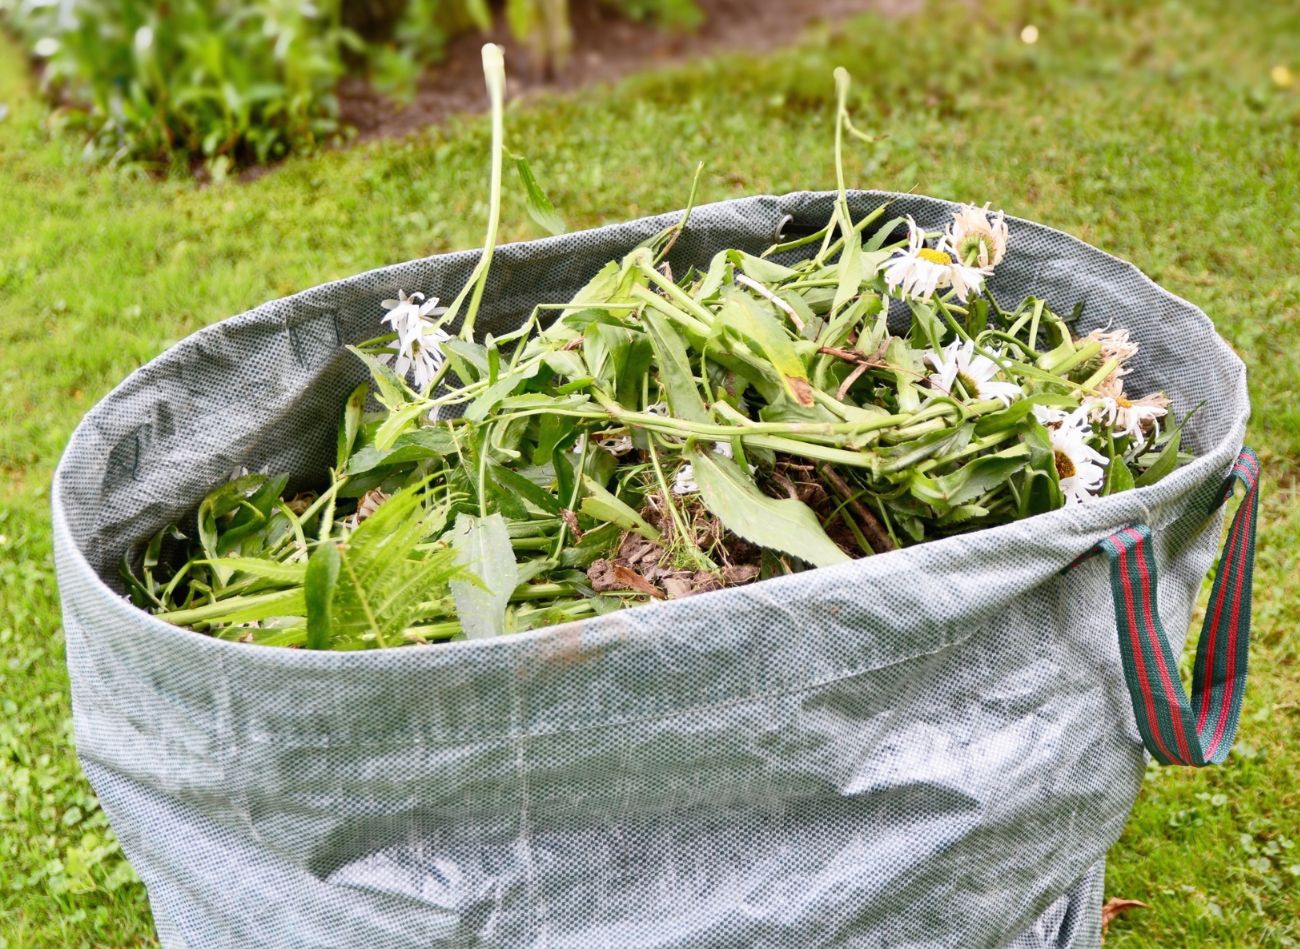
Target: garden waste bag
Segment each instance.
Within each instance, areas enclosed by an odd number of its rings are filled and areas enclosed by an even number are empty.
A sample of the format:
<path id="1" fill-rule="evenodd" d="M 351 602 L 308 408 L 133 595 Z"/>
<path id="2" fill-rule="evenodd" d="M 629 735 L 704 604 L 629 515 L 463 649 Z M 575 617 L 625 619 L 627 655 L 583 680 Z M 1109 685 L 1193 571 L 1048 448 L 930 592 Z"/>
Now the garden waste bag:
<path id="1" fill-rule="evenodd" d="M 327 946 L 1097 946 L 1104 856 L 1122 830 L 1150 757 L 1194 766 L 1223 759 L 1234 735 L 1245 681 L 1258 460 L 1241 446 L 1249 409 L 1243 366 L 1197 308 L 1165 292 L 1131 266 L 1045 226 L 1009 219 L 1017 253 L 999 267 L 990 289 L 1006 303 L 1040 287 L 1058 311 L 1083 303 L 1079 332 L 1120 323 L 1142 344 L 1133 389 L 1165 389 L 1179 417 L 1200 405 L 1185 434 L 1194 459 L 1155 484 L 1001 526 L 793 575 L 504 638 L 347 653 L 272 648 L 222 641 L 165 624 L 128 603 L 117 578 L 121 560 L 240 468 L 292 472 L 301 486 L 319 485 L 333 457 L 340 408 L 367 370 L 344 346 L 376 335 L 377 302 L 401 289 L 449 298 L 466 282 L 479 252 L 449 254 L 384 268 L 278 300 L 198 332 L 130 376 L 87 415 L 65 450 L 52 495 L 78 755 L 127 856 L 147 886 L 159 934 L 166 947 Z M 567 299 L 603 265 L 680 218 L 671 214 L 498 249 L 478 321 L 496 335 L 517 327 L 537 302 Z M 777 238 L 816 230 L 830 216 L 834 194 L 753 197 L 697 208 L 669 258 L 677 274 L 728 246 L 759 253 Z M 1225 500 L 1236 486 L 1241 498 L 1216 575 L 1189 697 L 1176 668 L 1196 596 L 1217 555 Z M 855 217 L 883 202 L 932 230 L 950 218 L 953 204 L 916 196 L 850 192 Z"/>

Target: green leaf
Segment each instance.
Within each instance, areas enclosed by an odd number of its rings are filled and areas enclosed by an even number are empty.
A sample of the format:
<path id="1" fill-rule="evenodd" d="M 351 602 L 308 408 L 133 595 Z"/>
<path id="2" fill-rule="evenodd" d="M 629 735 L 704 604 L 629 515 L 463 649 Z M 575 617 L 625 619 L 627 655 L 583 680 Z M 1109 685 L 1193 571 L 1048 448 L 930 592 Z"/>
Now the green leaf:
<path id="1" fill-rule="evenodd" d="M 160 619 L 175 625 L 190 626 L 206 623 L 239 624 L 258 621 L 272 617 L 293 616 L 302 616 L 306 607 L 302 588 L 260 594 L 228 597 L 195 608 L 158 614 Z"/>
<path id="2" fill-rule="evenodd" d="M 649 540 L 657 542 L 663 535 L 647 522 L 629 505 L 588 476 L 584 475 L 583 482 L 587 493 L 580 506 L 581 512 L 599 521 L 613 523 L 626 530 L 634 531 Z"/>
<path id="3" fill-rule="evenodd" d="M 898 472 L 911 467 L 932 456 L 960 451 L 970 443 L 974 428 L 973 423 L 967 423 L 953 429 L 941 429 L 877 451 L 883 462 L 882 471 L 886 473 Z"/>
<path id="4" fill-rule="evenodd" d="M 451 581 L 451 590 L 465 635 L 471 639 L 495 636 L 507 632 L 506 611 L 512 593 L 519 584 L 519 573 L 505 520 L 498 513 L 481 517 L 461 513 L 456 520 L 452 541 L 458 565 L 478 580 L 460 579 Z"/>
<path id="5" fill-rule="evenodd" d="M 388 415 L 379 426 L 374 435 L 374 446 L 381 451 L 387 451 L 393 447 L 397 440 L 428 408 L 420 402 L 412 402 L 395 409 L 391 409 Z"/>
<path id="6" fill-rule="evenodd" d="M 362 414 L 370 389 L 368 384 L 363 383 L 355 388 L 346 402 L 343 414 L 343 421 L 338 434 L 335 470 L 342 471 L 347 466 L 361 423 Z"/>
<path id="7" fill-rule="evenodd" d="M 723 293 L 719 316 L 728 331 L 762 353 L 780 374 L 787 392 L 800 405 L 809 406 L 814 403 L 806 368 L 796 349 L 795 343 L 788 334 L 782 321 L 777 318 L 770 302 L 757 300 L 736 288 L 727 288 Z"/>
<path id="8" fill-rule="evenodd" d="M 212 566 L 225 568 L 233 572 L 239 572 L 263 579 L 292 584 L 303 583 L 306 566 L 303 562 L 285 563 L 267 559 L 250 557 L 228 557 L 203 560 L 197 562 Z"/>
<path id="9" fill-rule="evenodd" d="M 1025 467 L 1030 457 L 1030 448 L 1024 445 L 1017 445 L 1010 449 L 977 458 L 951 473 L 932 478 L 919 472 L 912 472 L 909 488 L 913 496 L 929 504 L 941 515 L 958 506 L 973 501 L 1006 482 L 1013 475 Z"/>
<path id="10" fill-rule="evenodd" d="M 514 494 L 544 512 L 557 517 L 564 506 L 558 497 L 540 486 L 528 478 L 509 468 L 494 465 L 489 471 L 491 477 L 504 492 Z"/>
<path id="11" fill-rule="evenodd" d="M 1134 477 L 1121 455 L 1112 455 L 1107 466 L 1102 491 L 1102 495 L 1109 495 L 1132 489 L 1136 486 Z"/>
<path id="12" fill-rule="evenodd" d="M 815 513 L 803 503 L 794 499 L 773 499 L 763 494 L 736 462 L 710 450 L 697 450 L 691 454 L 694 476 L 705 506 L 732 532 L 758 545 L 782 551 L 821 568 L 850 560 L 825 533 Z"/>
<path id="13" fill-rule="evenodd" d="M 685 345 L 665 317 L 648 308 L 641 315 L 653 348 L 660 378 L 665 390 L 672 413 L 676 418 L 697 422 L 709 422 L 709 417 L 695 380 Z"/>
<path id="14" fill-rule="evenodd" d="M 563 234 L 567 229 L 564 221 L 556 211 L 552 203 L 539 184 L 526 158 L 520 155 L 513 155 L 516 168 L 525 190 L 527 200 L 526 209 L 529 216 L 538 226 L 552 235 Z"/>
<path id="15" fill-rule="evenodd" d="M 455 440 L 446 428 L 440 426 L 420 428 L 401 434 L 386 451 L 373 444 L 364 446 L 353 455 L 347 465 L 346 472 L 349 476 L 361 474 L 381 466 L 388 466 L 444 457 L 454 454 L 456 450 Z"/>
<path id="16" fill-rule="evenodd" d="M 390 409 L 406 404 L 408 390 L 404 382 L 389 365 L 378 358 L 353 346 L 348 346 L 349 350 L 366 364 L 379 391 L 377 395 L 380 402 Z"/>
<path id="17" fill-rule="evenodd" d="M 1033 408 L 1038 405 L 1055 407 L 1067 410 L 1077 407 L 1078 402 L 1067 396 L 1042 393 L 1028 398 L 1016 400 L 1007 408 L 981 416 L 976 422 L 975 429 L 976 436 L 983 436 L 1013 428 L 1032 413 Z"/>
<path id="18" fill-rule="evenodd" d="M 333 607 L 340 567 L 340 555 L 335 543 L 328 541 L 318 545 L 308 561 L 303 579 L 307 634 L 306 643 L 308 649 L 325 649 L 329 647 L 333 631 Z"/>
<path id="19" fill-rule="evenodd" d="M 418 482 L 395 493 L 346 536 L 346 543 L 339 547 L 340 568 L 333 603 L 331 646 L 337 648 L 397 645 L 405 630 L 421 613 L 422 604 L 446 594 L 448 581 L 461 575 L 450 550 L 419 551 L 417 545 L 440 529 L 446 517 L 444 508 L 425 509 L 424 482 Z"/>
<path id="20" fill-rule="evenodd" d="M 758 282 L 769 286 L 783 282 L 796 274 L 794 269 L 776 263 L 770 260 L 754 256 L 739 250 L 727 251 L 728 259 L 747 276 Z"/>
<path id="21" fill-rule="evenodd" d="M 836 313 L 860 292 L 864 273 L 860 232 L 853 225 L 847 214 L 841 212 L 841 228 L 844 234 L 844 247 L 838 263 L 839 276 L 831 312 Z"/>
<path id="22" fill-rule="evenodd" d="M 1189 413 L 1169 434 L 1161 450 L 1152 464 L 1136 478 L 1135 487 L 1145 487 L 1156 483 L 1174 470 L 1177 466 L 1179 460 L 1178 456 L 1183 428 L 1194 413 Z"/>
<path id="23" fill-rule="evenodd" d="M 471 402 L 464 412 L 464 416 L 468 421 L 481 422 L 503 400 L 513 394 L 515 390 L 536 375 L 537 367 L 533 366 L 530 371 L 509 373 L 499 379 Z"/>
<path id="24" fill-rule="evenodd" d="M 731 264 L 729 251 L 723 250 L 715 254 L 704 277 L 695 292 L 696 299 L 707 300 L 716 294 L 726 280 L 728 273 L 728 269 Z"/>

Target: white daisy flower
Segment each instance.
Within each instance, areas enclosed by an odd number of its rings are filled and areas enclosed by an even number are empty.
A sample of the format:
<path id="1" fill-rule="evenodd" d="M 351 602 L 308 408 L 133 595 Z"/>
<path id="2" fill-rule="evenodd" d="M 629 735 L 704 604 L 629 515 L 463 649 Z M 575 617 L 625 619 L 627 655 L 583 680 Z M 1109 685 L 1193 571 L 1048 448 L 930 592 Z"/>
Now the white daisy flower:
<path id="1" fill-rule="evenodd" d="M 390 325 L 397 334 L 399 345 L 405 347 L 409 340 L 418 337 L 427 317 L 437 306 L 439 301 L 435 296 L 426 300 L 424 294 L 415 292 L 408 296 L 400 289 L 398 299 L 384 299 L 381 305 L 389 312 L 380 321 Z"/>
<path id="2" fill-rule="evenodd" d="M 994 267 L 1005 257 L 1008 241 L 1008 228 L 1001 210 L 991 217 L 987 205 L 983 208 L 964 204 L 954 215 L 953 221 L 947 229 L 947 238 L 957 260 L 968 266 L 986 269 Z"/>
<path id="3" fill-rule="evenodd" d="M 1137 343 L 1130 338 L 1129 330 L 1125 328 L 1111 331 L 1105 330 L 1094 330 L 1085 337 L 1082 342 L 1098 342 L 1101 346 L 1099 357 L 1103 363 L 1115 358 L 1121 366 L 1137 354 L 1139 347 Z"/>
<path id="4" fill-rule="evenodd" d="M 397 335 L 397 349 L 392 358 L 394 371 L 403 378 L 413 369 L 415 386 L 422 391 L 439 372 L 445 359 L 441 345 L 451 339 L 450 335 L 428 319 L 428 315 L 438 306 L 437 297 L 427 299 L 418 291 L 408 296 L 399 289 L 399 298 L 383 300 L 382 304 L 389 312 L 381 321 L 390 325 Z"/>
<path id="5" fill-rule="evenodd" d="M 1008 405 L 1022 394 L 1021 387 L 1013 383 L 995 380 L 1001 368 L 991 359 L 974 351 L 974 342 L 957 340 L 950 344 L 939 354 L 929 350 L 923 357 L 936 371 L 928 377 L 929 384 L 936 390 L 952 396 L 955 385 L 959 382 L 967 396 L 973 400 L 996 399 Z"/>
<path id="6" fill-rule="evenodd" d="M 422 391 L 427 387 L 440 370 L 445 360 L 441 345 L 452 338 L 440 328 L 427 326 L 419 337 L 410 340 L 408 345 L 399 350 L 395 355 L 393 366 L 395 372 L 404 378 L 408 371 L 413 371 L 413 379 L 416 389 Z"/>
<path id="7" fill-rule="evenodd" d="M 910 295 L 922 300 L 928 300 L 940 289 L 951 287 L 959 299 L 965 300 L 982 288 L 984 277 L 990 272 L 985 269 L 967 265 L 956 259 L 945 236 L 935 248 L 926 247 L 924 234 L 909 215 L 908 220 L 909 233 L 907 250 L 902 250 L 881 265 L 888 286 L 904 295 Z"/>
<path id="8" fill-rule="evenodd" d="M 1060 487 L 1067 505 L 1081 503 L 1097 495 L 1104 482 L 1104 467 L 1108 462 L 1107 458 L 1087 443 L 1087 439 L 1093 432 L 1088 421 L 1086 408 L 1081 408 L 1049 430 Z"/>
<path id="9" fill-rule="evenodd" d="M 1136 440 L 1140 439 L 1166 415 L 1171 403 L 1162 393 L 1156 393 L 1132 401 L 1122 394 L 1089 399 L 1085 403 L 1093 420 L 1105 423 L 1113 429 L 1117 435 L 1126 435 Z"/>
<path id="10" fill-rule="evenodd" d="M 979 294 L 983 287 L 985 277 L 991 273 L 991 268 L 966 265 L 957 258 L 950 268 L 950 281 L 957 298 L 964 302 L 973 296 Z M 957 257 L 950 244 L 945 241 L 940 243 L 940 248 L 953 257 Z"/>

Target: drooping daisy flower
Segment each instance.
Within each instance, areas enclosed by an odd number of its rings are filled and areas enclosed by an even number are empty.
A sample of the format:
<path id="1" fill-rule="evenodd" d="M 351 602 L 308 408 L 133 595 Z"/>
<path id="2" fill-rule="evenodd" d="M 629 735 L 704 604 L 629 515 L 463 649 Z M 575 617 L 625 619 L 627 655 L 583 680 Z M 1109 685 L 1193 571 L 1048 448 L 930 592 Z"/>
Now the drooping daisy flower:
<path id="1" fill-rule="evenodd" d="M 925 235 L 909 215 L 908 220 L 908 246 L 881 265 L 887 286 L 905 295 L 910 295 L 922 300 L 928 300 L 940 289 L 951 287 L 958 298 L 964 301 L 982 288 L 984 278 L 990 272 L 980 267 L 969 266 L 956 259 L 946 237 L 934 248 L 925 247 Z"/>
<path id="2" fill-rule="evenodd" d="M 415 388 L 423 391 L 440 370 L 445 359 L 441 345 L 451 339 L 450 335 L 427 318 L 438 304 L 438 298 L 425 299 L 423 293 L 415 292 L 408 296 L 399 289 L 399 299 L 382 301 L 382 305 L 389 311 L 382 321 L 391 325 L 397 335 L 397 349 L 393 357 L 394 372 L 403 377 L 413 369 Z"/>
<path id="3" fill-rule="evenodd" d="M 393 365 L 395 371 L 400 377 L 412 370 L 415 388 L 423 392 L 440 370 L 446 357 L 440 346 L 452 338 L 439 327 L 426 327 L 420 336 L 411 340 L 408 345 L 397 353 Z"/>
<path id="4" fill-rule="evenodd" d="M 1001 210 L 991 217 L 987 205 L 983 208 L 964 204 L 954 215 L 953 221 L 947 228 L 947 239 L 958 261 L 970 267 L 989 269 L 1001 262 L 1005 255 L 1008 242 L 1008 228 Z"/>
<path id="5" fill-rule="evenodd" d="M 1081 342 L 1097 342 L 1101 346 L 1099 357 L 1103 363 L 1115 358 L 1121 366 L 1137 354 L 1139 348 L 1137 343 L 1130 339 L 1129 330 L 1125 328 L 1115 330 L 1095 330 L 1088 334 Z"/>
<path id="6" fill-rule="evenodd" d="M 381 304 L 388 312 L 380 321 L 390 325 L 397 335 L 399 346 L 404 348 L 410 340 L 418 336 L 427 317 L 437 306 L 439 301 L 436 297 L 426 299 L 423 293 L 415 292 L 408 296 L 400 289 L 398 299 L 384 299 Z"/>
<path id="7" fill-rule="evenodd" d="M 1092 420 L 1104 422 L 1114 430 L 1117 435 L 1127 435 L 1136 440 L 1141 438 L 1156 425 L 1167 413 L 1171 404 L 1169 399 L 1161 393 L 1154 393 L 1139 399 L 1131 400 L 1124 396 L 1121 391 L 1117 394 L 1090 399 L 1086 401 Z"/>
<path id="8" fill-rule="evenodd" d="M 997 399 L 1008 405 L 1022 394 L 1021 387 L 1013 383 L 995 380 L 1001 368 L 991 359 L 974 351 L 974 342 L 957 340 L 945 347 L 941 353 L 927 352 L 923 358 L 936 370 L 928 378 L 930 385 L 936 390 L 955 397 L 953 390 L 959 382 L 962 390 L 972 400 Z"/>
<path id="9" fill-rule="evenodd" d="M 1049 429 L 1059 483 L 1067 505 L 1081 503 L 1097 495 L 1104 482 L 1104 467 L 1108 462 L 1107 458 L 1086 442 L 1092 431 L 1085 406 L 1071 414 Z"/>

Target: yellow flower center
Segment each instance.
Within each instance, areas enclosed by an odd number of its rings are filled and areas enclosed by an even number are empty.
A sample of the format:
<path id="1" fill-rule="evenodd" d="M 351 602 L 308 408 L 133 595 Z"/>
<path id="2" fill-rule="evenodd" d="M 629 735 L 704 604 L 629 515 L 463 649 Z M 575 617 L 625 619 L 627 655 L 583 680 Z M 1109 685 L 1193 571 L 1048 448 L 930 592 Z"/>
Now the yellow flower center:
<path id="1" fill-rule="evenodd" d="M 1069 478 L 1075 475 L 1077 470 L 1071 458 L 1063 452 L 1058 450 L 1054 452 L 1055 464 L 1059 479 L 1062 480 Z"/>
<path id="2" fill-rule="evenodd" d="M 946 266 L 951 265 L 953 261 L 950 255 L 943 251 L 929 248 L 922 248 L 916 253 L 919 258 L 935 264 Z"/>

